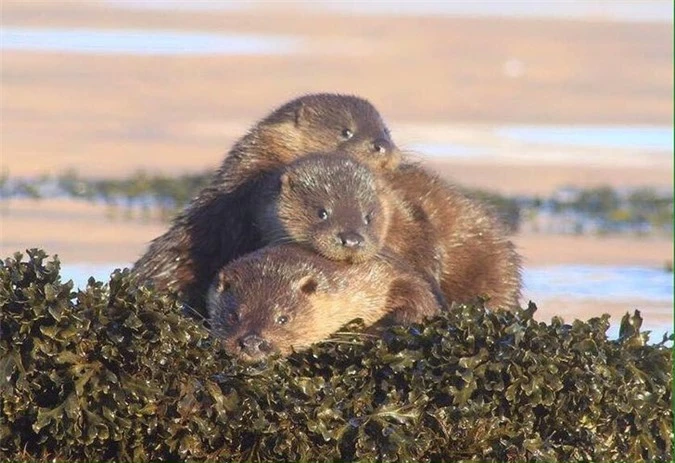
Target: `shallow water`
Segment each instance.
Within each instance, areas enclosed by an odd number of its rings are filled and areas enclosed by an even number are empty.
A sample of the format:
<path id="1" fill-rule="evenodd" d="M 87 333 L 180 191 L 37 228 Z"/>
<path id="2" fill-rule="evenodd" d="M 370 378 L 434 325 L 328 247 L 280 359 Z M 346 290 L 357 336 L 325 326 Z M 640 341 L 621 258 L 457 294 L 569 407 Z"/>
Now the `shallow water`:
<path id="1" fill-rule="evenodd" d="M 577 162 L 593 162 L 608 158 L 608 153 L 617 152 L 626 153 L 631 156 L 673 156 L 675 141 L 673 127 L 667 126 L 587 126 L 508 125 L 495 127 L 484 140 L 478 139 L 470 145 L 460 142 L 415 143 L 407 146 L 412 152 L 431 157 L 445 157 L 475 159 L 499 155 L 506 149 L 512 151 L 514 142 L 530 147 L 542 147 L 549 153 L 551 158 L 562 159 L 568 158 Z M 520 156 L 535 156 L 541 161 L 541 150 L 537 150 L 532 153 L 521 151 Z M 591 149 L 581 159 L 576 149 Z"/>
<path id="2" fill-rule="evenodd" d="M 616 301 L 631 299 L 637 299 L 663 303 L 672 305 L 674 289 L 673 274 L 657 268 L 630 266 L 562 265 L 526 269 L 524 275 L 524 284 L 526 292 L 546 297 L 562 296 L 566 298 L 583 299 L 602 299 Z"/>
<path id="3" fill-rule="evenodd" d="M 650 337 L 651 342 L 659 342 L 665 333 L 673 333 L 673 319 L 674 287 L 673 274 L 659 268 L 628 266 L 564 265 L 524 269 L 524 298 L 542 302 L 540 307 L 544 307 L 548 299 L 580 300 L 586 302 L 592 299 L 601 312 L 603 302 L 626 302 L 626 311 L 631 313 L 635 309 L 640 309 L 643 319 L 643 330 L 651 332 Z M 607 333 L 610 338 L 618 338 L 619 324 L 615 319 Z M 639 307 L 639 300 L 648 303 L 648 307 Z M 628 304 L 638 304 L 635 308 Z M 568 317 L 562 317 L 569 322 Z"/>
<path id="4" fill-rule="evenodd" d="M 90 29 L 67 29 L 3 27 L 0 31 L 0 49 L 5 50 L 56 52 L 69 52 L 93 54 L 167 55 L 203 55 L 216 54 L 239 55 L 275 55 L 293 53 L 299 49 L 300 39 L 288 36 L 273 36 L 230 34 L 193 33 L 176 31 L 113 29 L 108 30 Z"/>
<path id="5" fill-rule="evenodd" d="M 439 15 L 467 17 L 545 18 L 590 20 L 595 19 L 623 22 L 673 22 L 673 4 L 667 0 L 646 0 L 613 2 L 593 0 L 571 0 L 547 2 L 545 7 L 533 7 L 532 2 L 512 0 L 432 1 L 426 0 L 422 1 L 406 2 L 398 0 L 381 0 L 366 2 L 323 0 L 294 1 L 318 9 L 327 9 L 356 14 L 431 15 Z M 258 4 L 264 4 L 264 1 L 239 0 L 195 0 L 188 2 L 176 0 L 107 0 L 108 4 L 116 7 L 137 9 L 194 10 L 226 10 L 239 9 Z"/>
<path id="6" fill-rule="evenodd" d="M 674 285 L 673 274 L 663 270 L 644 267 L 572 265 L 525 268 L 524 273 L 525 296 L 534 300 L 550 298 L 592 299 L 601 301 L 643 300 L 655 303 L 672 315 Z M 85 287 L 90 276 L 105 282 L 109 281 L 109 275 L 116 268 L 123 268 L 129 264 L 72 264 L 62 266 L 62 281 L 72 279 L 76 287 Z M 673 333 L 673 323 L 651 323 L 649 310 L 643 310 L 642 314 L 644 321 L 643 328 L 652 332 L 650 340 L 659 342 L 664 333 Z M 618 324 L 613 324 L 607 334 L 614 339 L 618 336 Z M 663 319 L 663 313 L 659 313 L 659 319 Z"/>
<path id="7" fill-rule="evenodd" d="M 320 5 L 353 13 L 411 15 L 439 15 L 463 17 L 496 17 L 537 19 L 541 18 L 591 20 L 604 20 L 622 22 L 673 22 L 672 3 L 662 0 L 649 0 L 610 2 L 606 1 L 578 0 L 550 1 L 535 7 L 532 2 L 518 0 L 427 1 L 407 2 L 392 0 L 368 2 L 337 2 L 330 0 L 319 0 Z"/>
<path id="8" fill-rule="evenodd" d="M 596 147 L 656 150 L 673 152 L 674 136 L 672 127 L 640 126 L 513 126 L 498 128 L 495 133 L 503 137 L 529 143 L 552 143 L 560 145 L 584 147 Z"/>

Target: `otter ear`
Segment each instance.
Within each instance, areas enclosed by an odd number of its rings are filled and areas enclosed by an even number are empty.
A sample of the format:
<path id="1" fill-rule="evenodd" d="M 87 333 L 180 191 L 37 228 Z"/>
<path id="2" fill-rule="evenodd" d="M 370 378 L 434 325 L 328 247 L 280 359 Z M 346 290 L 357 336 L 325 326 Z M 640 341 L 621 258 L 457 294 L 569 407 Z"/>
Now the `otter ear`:
<path id="1" fill-rule="evenodd" d="M 231 287 L 231 283 L 227 275 L 224 271 L 222 271 L 218 274 L 216 286 L 216 290 L 218 293 L 222 293 L 228 291 Z"/>
<path id="2" fill-rule="evenodd" d="M 309 276 L 302 279 L 300 283 L 300 291 L 307 295 L 311 295 L 315 293 L 317 289 L 318 283 L 313 277 Z"/>

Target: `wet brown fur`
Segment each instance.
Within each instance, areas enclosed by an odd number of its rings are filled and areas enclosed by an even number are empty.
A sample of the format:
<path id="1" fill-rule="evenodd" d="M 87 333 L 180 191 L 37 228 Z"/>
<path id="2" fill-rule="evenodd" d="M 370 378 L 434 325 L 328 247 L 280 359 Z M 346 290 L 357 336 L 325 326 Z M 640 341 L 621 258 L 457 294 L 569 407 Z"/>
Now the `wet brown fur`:
<path id="1" fill-rule="evenodd" d="M 294 244 L 266 247 L 235 260 L 218 273 L 209 291 L 207 304 L 212 332 L 225 340 L 225 346 L 233 354 L 247 360 L 256 360 L 274 352 L 286 355 L 327 338 L 345 324 L 356 318 L 361 318 L 368 327 L 390 313 L 397 312 L 396 322 L 408 323 L 437 313 L 443 309 L 443 301 L 428 282 L 403 264 L 381 257 L 357 264 L 327 260 L 313 252 Z M 248 349 L 243 341 L 252 337 L 263 343 L 260 348 Z M 280 317 L 285 317 L 283 324 Z"/>
<path id="2" fill-rule="evenodd" d="M 399 156 L 381 117 L 373 106 L 365 100 L 352 96 L 329 94 L 306 95 L 287 103 L 256 124 L 230 151 L 208 186 L 203 189 L 174 221 L 168 231 L 153 241 L 146 252 L 134 265 L 134 272 L 143 280 L 152 281 L 157 289 L 173 289 L 182 292 L 188 303 L 200 307 L 203 303 L 203 297 L 217 270 L 235 258 L 255 249 L 260 240 L 259 232 L 252 227 L 251 202 L 265 174 L 311 152 L 329 152 L 337 149 L 350 154 L 377 168 L 389 169 L 397 165 Z"/>
<path id="3" fill-rule="evenodd" d="M 408 202 L 417 206 L 428 219 L 433 228 L 441 263 L 440 286 L 448 302 L 466 303 L 474 301 L 479 297 L 488 297 L 487 307 L 499 309 L 510 309 L 518 307 L 521 287 L 521 259 L 502 226 L 488 208 L 479 202 L 468 198 L 437 176 L 414 164 L 404 164 L 392 171 L 384 170 L 384 175 L 392 189 L 402 195 Z"/>

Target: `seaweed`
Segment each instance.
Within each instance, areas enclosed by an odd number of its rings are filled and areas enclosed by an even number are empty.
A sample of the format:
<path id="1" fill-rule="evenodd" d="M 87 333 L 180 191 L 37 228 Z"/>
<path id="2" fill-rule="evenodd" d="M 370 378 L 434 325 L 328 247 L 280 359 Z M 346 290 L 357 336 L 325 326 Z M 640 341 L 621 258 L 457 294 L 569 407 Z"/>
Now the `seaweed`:
<path id="1" fill-rule="evenodd" d="M 547 324 L 534 319 L 535 305 L 512 312 L 492 312 L 479 305 L 459 307 L 417 326 L 394 327 L 377 336 L 364 333 L 358 320 L 330 339 L 300 353 L 255 364 L 244 364 L 229 356 L 203 325 L 181 314 L 181 303 L 174 294 L 161 294 L 136 282 L 128 270 L 115 270 L 107 284 L 90 278 L 86 288 L 75 290 L 71 281 L 61 282 L 59 261 L 36 249 L 0 261 L 0 459 L 19 461 L 67 460 L 72 461 L 470 461 L 671 461 L 673 436 L 672 389 L 672 336 L 650 344 L 638 311 L 623 318 L 618 339 L 608 339 L 609 316 L 568 323 L 557 317 Z"/>

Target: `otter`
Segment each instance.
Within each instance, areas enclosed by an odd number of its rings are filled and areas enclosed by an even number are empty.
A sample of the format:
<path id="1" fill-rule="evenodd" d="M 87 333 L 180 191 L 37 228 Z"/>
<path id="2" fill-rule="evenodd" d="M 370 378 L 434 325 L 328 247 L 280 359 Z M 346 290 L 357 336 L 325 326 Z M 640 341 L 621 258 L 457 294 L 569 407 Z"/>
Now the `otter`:
<path id="1" fill-rule="evenodd" d="M 260 249 L 237 259 L 226 266 L 218 273 L 208 292 L 207 304 L 212 335 L 224 340 L 226 350 L 245 361 L 259 360 L 275 353 L 287 355 L 325 339 L 351 320 L 361 318 L 366 326 L 371 326 L 385 319 L 392 323 L 408 324 L 438 313 L 445 308 L 443 301 L 427 281 L 400 263 L 383 258 L 352 264 L 326 259 L 309 250 L 295 244 L 284 244 Z"/>
<path id="2" fill-rule="evenodd" d="M 400 155 L 382 118 L 373 105 L 364 99 L 353 96 L 334 94 L 311 94 L 292 100 L 274 111 L 251 128 L 245 136 L 235 143 L 210 182 L 175 219 L 167 232 L 153 240 L 145 254 L 138 259 L 132 270 L 141 281 L 152 282 L 157 289 L 178 291 L 187 303 L 198 310 L 203 306 L 203 296 L 218 269 L 235 258 L 253 250 L 260 239 L 258 232 L 252 227 L 251 201 L 265 174 L 311 152 L 331 152 L 338 149 L 356 157 L 376 169 L 393 169 L 400 162 Z"/>
<path id="3" fill-rule="evenodd" d="M 439 254 L 431 225 L 424 213 L 415 208 L 366 165 L 342 152 L 324 154 L 311 154 L 293 162 L 269 177 L 264 184 L 254 209 L 256 226 L 260 231 L 264 244 L 290 242 L 301 244 L 328 259 L 358 263 L 374 258 L 377 254 L 386 253 L 392 258 L 399 258 L 437 284 L 440 273 Z"/>
<path id="4" fill-rule="evenodd" d="M 478 201 L 468 198 L 447 182 L 416 164 L 404 163 L 394 169 L 383 170 L 382 174 L 391 188 L 424 212 L 433 228 L 441 263 L 440 286 L 449 303 L 474 303 L 479 297 L 487 299 L 486 304 L 489 308 L 510 310 L 518 307 L 522 282 L 520 257 L 504 229 L 490 209 Z"/>
<path id="5" fill-rule="evenodd" d="M 296 161 L 272 175 L 263 186 L 255 212 L 256 224 L 266 244 L 289 241 L 305 245 L 328 259 L 358 262 L 370 259 L 382 248 L 392 213 L 391 196 L 366 166 L 341 153 L 311 154 Z"/>

